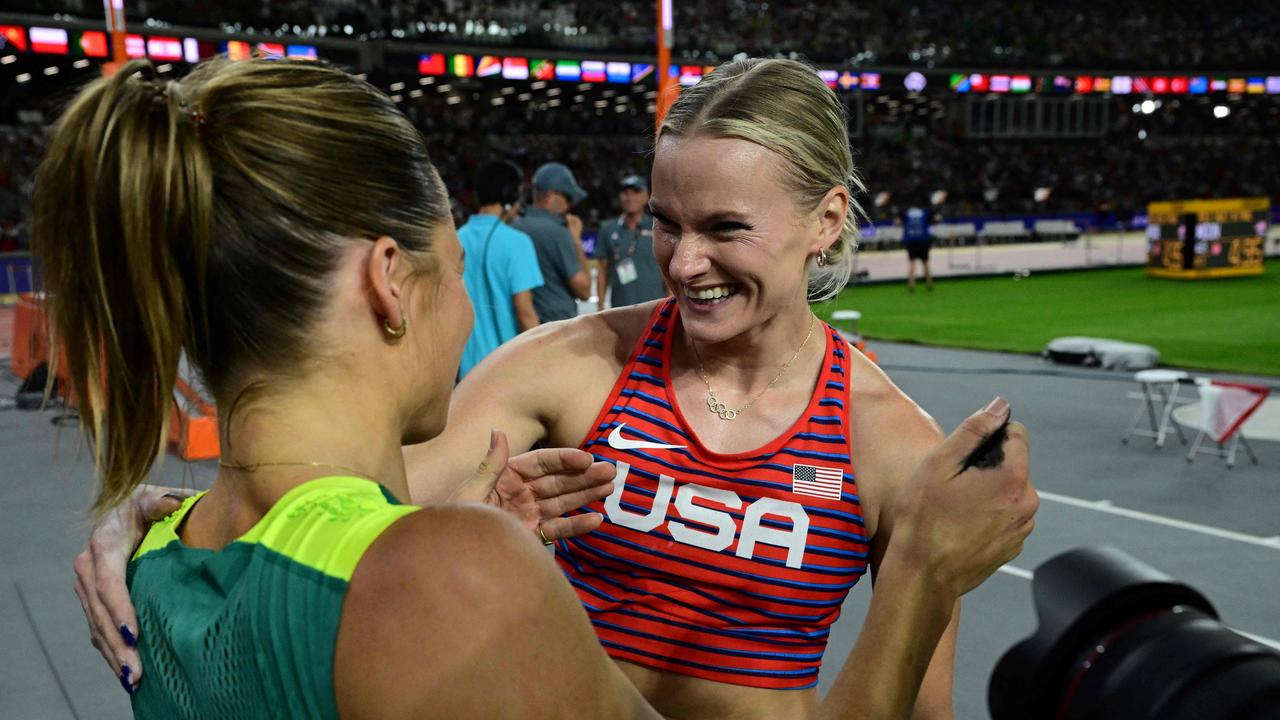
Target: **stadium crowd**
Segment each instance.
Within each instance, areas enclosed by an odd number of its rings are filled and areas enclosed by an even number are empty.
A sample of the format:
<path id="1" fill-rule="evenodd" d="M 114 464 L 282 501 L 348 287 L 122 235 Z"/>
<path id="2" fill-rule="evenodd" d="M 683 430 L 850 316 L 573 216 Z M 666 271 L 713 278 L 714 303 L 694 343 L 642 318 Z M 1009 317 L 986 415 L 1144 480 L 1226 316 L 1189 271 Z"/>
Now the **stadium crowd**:
<path id="1" fill-rule="evenodd" d="M 987 67 L 1192 68 L 1219 70 L 1267 69 L 1280 54 L 1280 35 L 1262 30 L 1280 22 L 1280 5 L 1226 0 L 1215 3 L 1096 3 L 1085 0 L 1039 3 L 1028 0 L 969 0 L 958 18 L 952 5 L 891 0 L 773 0 L 698 0 L 674 3 L 676 54 L 724 60 L 741 51 L 754 55 L 797 54 L 819 61 L 859 64 L 978 65 Z M 281 30 L 461 43 L 651 53 L 655 48 L 655 3 L 650 0 L 618 0 L 614 2 L 523 0 L 380 0 L 374 3 L 354 0 L 138 0 L 129 4 L 130 17 L 262 32 Z M 102 17 L 102 3 L 89 0 L 14 0 L 12 10 Z"/>
<path id="2" fill-rule="evenodd" d="M 42 154 L 42 130 L 32 126 L 17 125 L 13 126 L 0 126 L 0 253 L 25 248 L 29 245 L 29 208 L 35 168 Z"/>
<path id="3" fill-rule="evenodd" d="M 1147 202 L 1166 198 L 1269 196 L 1280 205 L 1280 168 L 1272 160 L 1280 155 L 1280 138 L 1262 134 L 1163 134 L 1140 140 L 1125 121 L 1106 140 L 975 140 L 949 135 L 944 129 L 929 133 L 869 134 L 854 141 L 857 165 L 868 187 L 860 201 L 872 221 L 893 220 L 906 202 L 921 202 L 941 189 L 947 198 L 935 208 L 944 218 L 1062 213 L 1110 214 L 1122 221 L 1144 212 Z M 589 126 L 590 112 L 567 123 L 565 113 L 536 112 L 529 106 L 498 114 L 455 109 L 452 114 L 429 111 L 427 105 L 412 112 L 454 197 L 461 207 L 474 207 L 473 180 L 477 166 L 492 159 L 510 159 L 523 168 L 528 178 L 539 164 L 555 160 L 569 165 L 590 194 L 577 210 L 590 230 L 617 213 L 616 201 L 619 178 L 635 173 L 647 177 L 652 140 L 618 113 L 604 113 L 597 126 Z M 28 126 L 0 126 L 0 249 L 26 245 L 26 212 L 34 167 L 40 151 L 40 131 Z M 1038 188 L 1049 188 L 1047 199 L 1034 199 Z"/>

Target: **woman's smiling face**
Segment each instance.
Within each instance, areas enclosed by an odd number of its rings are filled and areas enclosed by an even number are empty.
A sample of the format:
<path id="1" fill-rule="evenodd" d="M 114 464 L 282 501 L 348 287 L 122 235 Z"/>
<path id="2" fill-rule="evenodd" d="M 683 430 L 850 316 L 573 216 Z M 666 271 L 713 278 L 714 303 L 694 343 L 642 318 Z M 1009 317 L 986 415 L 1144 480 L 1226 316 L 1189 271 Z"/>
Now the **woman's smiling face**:
<path id="1" fill-rule="evenodd" d="M 807 259 L 824 246 L 818 213 L 797 206 L 783 181 L 786 160 L 770 150 L 745 140 L 696 134 L 687 137 L 665 136 L 658 142 L 653 165 L 650 207 L 654 218 L 654 252 L 666 281 L 680 305 L 684 329 L 698 341 L 713 343 L 736 337 L 771 319 L 781 310 L 807 298 Z"/>

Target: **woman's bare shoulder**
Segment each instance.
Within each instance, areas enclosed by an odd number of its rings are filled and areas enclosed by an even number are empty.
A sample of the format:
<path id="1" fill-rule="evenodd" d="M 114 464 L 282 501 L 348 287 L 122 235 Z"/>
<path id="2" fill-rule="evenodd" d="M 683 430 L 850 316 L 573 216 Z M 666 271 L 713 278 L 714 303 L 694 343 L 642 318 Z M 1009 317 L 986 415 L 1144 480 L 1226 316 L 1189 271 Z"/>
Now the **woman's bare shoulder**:
<path id="1" fill-rule="evenodd" d="M 905 441 L 921 441 L 940 440 L 938 425 L 926 411 L 897 386 L 881 368 L 855 349 L 851 355 L 850 390 L 850 408 L 851 422 L 869 432 L 892 422 L 892 426 L 884 429 L 896 435 L 906 434 Z"/>
<path id="2" fill-rule="evenodd" d="M 495 362 L 501 362 L 507 369 L 522 368 L 546 370 L 548 361 L 554 361 L 554 367 L 561 370 L 573 368 L 577 363 L 590 364 L 604 361 L 619 367 L 625 363 L 646 325 L 655 302 L 603 311 L 566 320 L 546 323 L 522 334 L 502 347 L 491 356 Z"/>
<path id="3" fill-rule="evenodd" d="M 365 719 L 502 717 L 518 706 L 530 717 L 651 717 L 639 696 L 603 654 L 580 603 L 546 551 L 508 514 L 483 505 L 465 504 L 419 510 L 394 524 L 371 546 L 357 568 L 346 594 L 335 652 L 335 691 L 341 716 Z"/>
<path id="4" fill-rule="evenodd" d="M 468 646 L 487 644 L 494 632 L 515 632 L 529 609 L 524 592 L 538 593 L 536 545 L 516 523 L 497 510 L 479 505 L 452 505 L 422 509 L 397 521 L 368 548 L 352 577 L 344 602 L 335 653 L 335 689 L 343 716 L 370 717 L 424 717 L 418 704 L 427 692 L 406 691 L 401 687 L 410 675 L 417 684 L 430 685 L 458 675 L 448 659 L 469 653 Z M 433 688 L 437 697 L 446 697 L 457 689 L 443 685 Z"/>
<path id="5" fill-rule="evenodd" d="M 868 531 L 874 535 L 880 524 L 880 510 L 892 503 L 893 494 L 926 455 L 941 442 L 944 436 L 938 424 L 927 412 L 896 385 L 883 370 L 855 349 L 851 354 L 850 395 L 851 454 L 853 458 Z"/>

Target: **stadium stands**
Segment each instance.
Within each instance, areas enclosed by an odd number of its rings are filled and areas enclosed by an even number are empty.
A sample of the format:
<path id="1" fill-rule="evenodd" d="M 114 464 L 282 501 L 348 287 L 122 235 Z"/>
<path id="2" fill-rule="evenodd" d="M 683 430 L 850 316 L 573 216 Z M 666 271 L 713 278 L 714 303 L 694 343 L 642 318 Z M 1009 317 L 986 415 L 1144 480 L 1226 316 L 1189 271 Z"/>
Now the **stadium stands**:
<path id="1" fill-rule="evenodd" d="M 968 0 L 959 19 L 953 5 L 936 3 L 903 3 L 892 0 L 846 0 L 783 2 L 756 0 L 697 0 L 674 2 L 676 50 L 688 56 L 724 60 L 741 51 L 751 54 L 800 54 L 818 61 L 929 66 L 967 62 L 993 68 L 1014 66 L 1073 67 L 1259 69 L 1280 55 L 1280 35 L 1263 31 L 1280 23 L 1280 6 L 1230 0 L 1214 3 L 1096 3 L 1078 0 L 1050 3 Z M 531 0 L 497 3 L 486 0 L 386 0 L 377 3 L 337 0 L 306 2 L 299 0 L 139 0 L 129 4 L 130 15 L 178 24 L 267 32 L 296 27 L 304 32 L 496 46 L 547 47 L 638 53 L 654 52 L 655 3 L 649 0 L 546 2 Z M 101 18 L 103 4 L 87 0 L 12 0 L 7 10 Z"/>
<path id="2" fill-rule="evenodd" d="M 42 149 L 41 132 L 38 128 L 27 126 L 0 126 L 0 253 L 26 247 L 28 243 L 27 214 L 34 170 Z"/>
<path id="3" fill-rule="evenodd" d="M 838 90 L 848 110 L 857 164 L 869 190 L 859 203 L 878 230 L 865 246 L 896 246 L 893 224 L 910 198 L 933 196 L 934 238 L 944 245 L 1019 238 L 1068 239 L 1093 229 L 1141 226 L 1147 202 L 1167 198 L 1278 195 L 1280 142 L 1273 130 L 1280 122 L 1280 76 L 1250 78 L 1248 89 L 1196 95 L 1088 92 L 1052 97 L 1052 87 L 1018 96 L 963 94 L 936 75 L 924 92 L 905 92 L 900 78 L 879 89 Z M 1265 33 L 1241 34 L 1241 17 L 1264 21 L 1278 10 L 1225 3 L 1193 12 L 1179 4 L 1139 10 L 1090 7 L 1075 1 L 1045 7 L 972 1 L 963 22 L 942 23 L 932 8 L 907 9 L 889 1 L 769 4 L 740 0 L 676 2 L 677 52 L 701 56 L 709 65 L 733 49 L 760 54 L 788 52 L 788 39 L 812 41 L 810 56 L 836 58 L 843 68 L 890 61 L 908 64 L 981 63 L 986 67 L 1048 68 L 1093 57 L 1082 38 L 1098 39 L 1097 67 L 1123 67 L 1126 72 L 1151 64 L 1194 62 L 1198 73 L 1254 61 L 1274 65 L 1279 41 Z M 369 80 L 392 96 L 422 130 L 456 200 L 471 205 L 469 181 L 478 162 L 509 156 L 529 170 L 551 158 L 569 163 L 592 193 L 579 210 L 590 229 L 615 211 L 613 185 L 623 174 L 647 174 L 655 92 L 652 74 L 629 84 L 466 77 L 418 75 L 417 50 L 368 62 Z M 471 44 L 477 52 L 515 52 L 502 48 L 580 47 L 618 53 L 643 51 L 651 41 L 653 3 L 635 0 L 614 3 L 441 0 L 283 2 L 142 0 L 129 6 L 131 28 L 150 33 L 146 17 L 217 26 L 236 33 L 348 34 L 413 41 Z M 44 119 L 55 117 L 58 99 L 97 67 L 72 53 L 64 58 L 5 50 L 0 75 L 0 104 L 0 251 L 26 246 L 24 214 Z M 1034 106 L 1044 100 L 1102 107 L 1095 135 L 1062 133 L 1026 138 L 980 136 L 969 123 L 973 106 Z M 50 23 L 101 15 L 101 6 L 88 0 L 14 0 L 5 9 L 50 14 Z M 1203 32 L 1183 36 L 1173 31 L 1200 21 Z M 1047 23 L 1061 30 L 1048 35 L 1031 32 Z M 1128 32 L 1144 22 L 1162 32 Z M 325 47 L 319 57 L 347 63 Z M 819 21 L 824 33 L 799 31 Z M 937 51 L 917 52 L 925 38 Z M 1227 48 L 1217 39 L 1240 33 Z M 986 37 L 992 48 L 965 38 Z M 611 39 L 607 45 L 592 44 L 597 36 Z M 1102 38 L 1104 19 L 1112 35 Z M 992 219 L 1019 225 L 990 225 Z"/>
<path id="4" fill-rule="evenodd" d="M 920 187 L 947 190 L 947 202 L 934 208 L 944 224 L 934 224 L 932 234 L 942 244 L 964 244 L 979 231 L 968 218 L 1075 214 L 1076 220 L 1046 218 L 1016 223 L 1021 230 L 986 224 L 982 237 L 992 240 L 1034 236 L 1046 239 L 1069 239 L 1092 227 L 1122 225 L 1145 214 L 1146 202 L 1173 197 L 1220 197 L 1270 195 L 1280 186 L 1280 168 L 1268 158 L 1280 157 L 1280 139 L 1256 137 L 1243 141 L 1249 151 L 1242 153 L 1240 141 L 1212 140 L 1165 142 L 1113 139 L 1102 142 L 1070 141 L 971 141 L 933 138 L 912 143 L 866 139 L 857 142 L 860 169 L 870 189 L 861 202 L 873 221 L 890 225 L 901 213 L 895 197 L 906 197 Z M 647 175 L 650 139 L 643 134 L 577 135 L 578 122 L 553 111 L 539 122 L 507 128 L 511 131 L 526 127 L 542 131 L 505 134 L 483 117 L 463 115 L 452 121 L 447 113 L 419 114 L 432 153 L 453 193 L 465 206 L 471 203 L 470 177 L 478 164 L 496 157 L 510 157 L 530 171 L 545 160 L 558 159 L 571 165 L 590 194 L 580 211 L 590 227 L 616 212 L 613 187 L 619 177 L 636 171 Z M 26 246 L 24 215 L 31 176 L 39 151 L 39 129 L 21 126 L 0 126 L 0 249 Z M 895 230 L 882 226 L 865 247 L 896 243 Z M 1046 202 L 1036 202 L 1030 189 L 1045 186 L 1055 188 Z M 877 197 L 887 193 L 888 201 L 876 206 Z"/>

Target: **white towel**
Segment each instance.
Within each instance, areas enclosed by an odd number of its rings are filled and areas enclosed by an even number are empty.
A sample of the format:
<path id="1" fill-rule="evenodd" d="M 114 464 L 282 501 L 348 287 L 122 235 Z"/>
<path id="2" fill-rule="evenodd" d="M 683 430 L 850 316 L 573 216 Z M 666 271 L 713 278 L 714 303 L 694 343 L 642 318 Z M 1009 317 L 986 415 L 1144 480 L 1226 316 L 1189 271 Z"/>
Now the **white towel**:
<path id="1" fill-rule="evenodd" d="M 1200 379 L 1198 382 L 1201 399 L 1202 427 L 1220 444 L 1231 437 L 1265 400 L 1270 391 L 1269 387 L 1239 383 Z"/>

